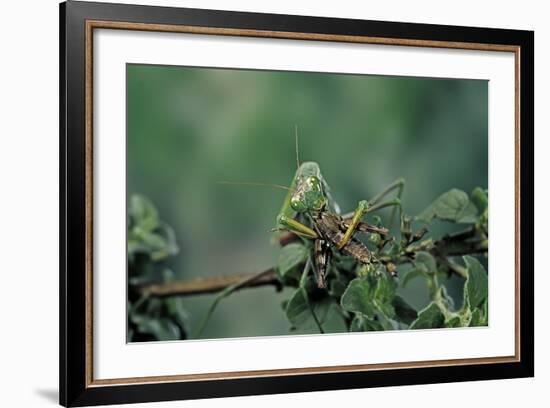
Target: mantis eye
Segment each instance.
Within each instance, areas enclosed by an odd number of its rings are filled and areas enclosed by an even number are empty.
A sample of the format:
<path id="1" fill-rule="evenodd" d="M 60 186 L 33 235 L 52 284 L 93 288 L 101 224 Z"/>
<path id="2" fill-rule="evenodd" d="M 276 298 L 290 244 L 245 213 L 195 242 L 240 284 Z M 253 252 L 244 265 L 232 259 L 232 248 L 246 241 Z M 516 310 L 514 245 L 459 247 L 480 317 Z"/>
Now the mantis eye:
<path id="1" fill-rule="evenodd" d="M 307 208 L 305 204 L 300 198 L 296 197 L 292 197 L 290 203 L 292 209 L 297 212 L 302 213 L 300 212 L 304 212 L 308 209 Z"/>
<path id="2" fill-rule="evenodd" d="M 314 176 L 310 176 L 307 181 L 309 185 L 313 188 L 318 189 L 320 186 L 320 182 L 318 178 Z"/>

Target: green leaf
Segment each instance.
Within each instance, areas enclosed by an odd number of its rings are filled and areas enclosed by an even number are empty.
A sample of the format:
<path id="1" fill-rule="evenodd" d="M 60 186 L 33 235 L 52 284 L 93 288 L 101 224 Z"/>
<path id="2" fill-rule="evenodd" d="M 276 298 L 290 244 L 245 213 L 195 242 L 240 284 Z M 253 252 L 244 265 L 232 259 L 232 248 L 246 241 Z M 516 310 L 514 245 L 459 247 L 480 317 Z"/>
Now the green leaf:
<path id="1" fill-rule="evenodd" d="M 480 326 L 482 325 L 481 323 L 483 318 L 482 313 L 480 309 L 477 308 L 472 312 L 471 317 L 471 318 L 469 326 L 472 327 Z"/>
<path id="2" fill-rule="evenodd" d="M 338 305 L 328 296 L 313 302 L 310 299 L 308 302 L 308 292 L 303 288 L 298 288 L 286 305 L 286 315 L 294 329 L 303 330 L 319 329 L 317 321 L 326 332 L 340 332 L 347 331 L 346 324 Z"/>
<path id="3" fill-rule="evenodd" d="M 353 319 L 350 325 L 350 332 L 376 331 L 380 331 L 384 330 L 383 326 L 379 322 L 375 320 L 370 319 L 361 314 L 356 314 Z"/>
<path id="4" fill-rule="evenodd" d="M 401 249 L 399 244 L 395 242 L 393 242 L 390 244 L 391 246 L 388 252 L 388 255 L 393 259 L 397 258 L 399 256 L 400 252 Z"/>
<path id="5" fill-rule="evenodd" d="M 165 239 L 166 243 L 165 251 L 170 255 L 176 255 L 179 251 L 174 230 L 168 225 L 163 223 L 159 229 L 159 234 Z"/>
<path id="6" fill-rule="evenodd" d="M 447 310 L 452 309 L 454 309 L 454 302 L 453 298 L 449 295 L 445 286 L 441 284 L 438 288 L 437 298 L 439 299 L 440 303 L 439 302 L 440 307 L 441 307 Z"/>
<path id="7" fill-rule="evenodd" d="M 426 273 L 422 270 L 417 268 L 415 268 L 405 272 L 407 273 L 403 276 L 401 285 L 405 288 L 409 283 L 409 282 L 418 277 L 422 276 L 426 277 Z"/>
<path id="8" fill-rule="evenodd" d="M 348 283 L 347 279 L 340 275 L 336 278 L 331 281 L 330 284 L 330 289 L 329 291 L 330 295 L 336 298 L 340 298 L 346 290 Z"/>
<path id="9" fill-rule="evenodd" d="M 420 252 L 416 255 L 415 262 L 416 267 L 425 273 L 436 273 L 437 271 L 436 262 L 434 257 L 430 253 L 426 252 Z"/>
<path id="10" fill-rule="evenodd" d="M 133 262 L 135 254 L 138 253 L 144 253 L 148 251 L 150 249 L 145 245 L 141 242 L 142 241 L 135 239 L 131 239 L 129 236 L 127 245 L 128 253 L 128 257 L 130 262 Z"/>
<path id="11" fill-rule="evenodd" d="M 165 268 L 161 271 L 162 282 L 167 283 L 167 282 L 171 282 L 175 278 L 175 274 L 171 269 Z"/>
<path id="12" fill-rule="evenodd" d="M 387 318 L 386 316 L 382 315 L 377 315 L 378 318 L 379 316 L 379 322 L 382 326 L 384 331 L 385 330 L 398 330 L 406 328 L 404 324 L 399 322 L 398 321 L 391 318 Z"/>
<path id="13" fill-rule="evenodd" d="M 134 316 L 132 320 L 137 326 L 137 331 L 141 333 L 152 334 L 158 341 L 176 340 L 180 340 L 180 333 L 179 329 L 170 319 L 164 318 L 151 318 L 147 316 Z"/>
<path id="14" fill-rule="evenodd" d="M 445 326 L 449 328 L 461 327 L 461 320 L 459 316 L 455 316 L 449 320 L 445 323 Z"/>
<path id="15" fill-rule="evenodd" d="M 439 285 L 437 274 L 437 265 L 434 257 L 430 253 L 426 252 L 419 252 L 416 257 L 415 260 L 416 269 L 420 270 L 427 279 L 427 284 L 430 295 L 434 301 L 438 295 L 440 286 Z"/>
<path id="16" fill-rule="evenodd" d="M 486 326 L 488 323 L 487 305 L 487 301 L 486 301 L 482 304 L 481 308 L 477 308 L 471 312 L 471 318 L 469 326 L 473 327 L 482 326 Z"/>
<path id="17" fill-rule="evenodd" d="M 308 329 L 317 327 L 316 318 L 318 322 L 322 324 L 326 319 L 331 303 L 328 297 L 313 303 L 309 301 L 307 291 L 303 288 L 298 288 L 293 295 L 287 304 L 286 309 L 286 315 L 292 326 L 297 329 Z M 312 309 L 315 314 L 313 317 Z"/>
<path id="18" fill-rule="evenodd" d="M 302 264 L 306 260 L 308 255 L 308 251 L 306 247 L 302 244 L 298 243 L 292 243 L 282 248 L 279 256 L 278 265 L 278 269 L 279 275 L 283 278 L 292 272 L 298 265 Z"/>
<path id="19" fill-rule="evenodd" d="M 297 328 L 303 326 L 307 323 L 312 319 L 311 312 L 308 302 L 307 297 L 307 292 L 302 288 L 298 288 L 288 302 L 286 306 L 286 315 L 292 326 Z"/>
<path id="20" fill-rule="evenodd" d="M 320 322 L 325 332 L 329 333 L 346 332 L 347 330 L 347 325 L 340 308 L 339 305 L 332 300 L 327 299 L 329 306 L 325 315 L 320 317 Z M 314 310 L 318 310 L 315 307 Z"/>
<path id="21" fill-rule="evenodd" d="M 287 307 L 289 302 L 289 299 L 286 299 L 281 302 L 281 308 L 286 312 Z"/>
<path id="22" fill-rule="evenodd" d="M 470 198 L 472 202 L 476 207 L 477 208 L 479 213 L 482 213 L 488 206 L 488 196 L 486 191 L 479 187 L 476 187 L 472 192 L 470 195 Z"/>
<path id="23" fill-rule="evenodd" d="M 482 321 L 483 325 L 487 325 L 488 323 L 488 316 L 489 318 L 488 311 L 488 299 L 486 299 L 481 308 L 481 309 L 483 313 L 483 319 Z"/>
<path id="24" fill-rule="evenodd" d="M 423 277 L 427 277 L 427 275 L 424 270 L 419 269 L 416 268 L 409 270 L 404 276 L 402 280 L 402 286 L 405 287 L 413 280 L 418 277 L 422 276 Z"/>
<path id="25" fill-rule="evenodd" d="M 373 302 L 377 308 L 380 313 L 387 319 L 394 319 L 395 315 L 395 310 L 392 304 L 390 303 L 382 303 L 379 301 L 375 299 Z"/>
<path id="26" fill-rule="evenodd" d="M 177 246 L 174 231 L 167 224 L 160 224 L 155 209 L 151 207 L 155 214 L 151 215 L 151 212 L 145 211 L 147 219 L 138 219 L 136 225 L 129 226 L 128 235 L 128 250 L 129 260 L 133 262 L 135 254 L 139 253 L 148 254 L 153 261 L 160 261 L 171 255 L 177 254 L 179 250 Z M 154 221 L 149 220 L 154 219 Z"/>
<path id="27" fill-rule="evenodd" d="M 465 284 L 465 298 L 469 302 L 469 306 L 472 311 L 477 307 L 481 305 L 483 301 L 487 299 L 488 293 L 488 279 L 487 274 L 482 264 L 475 258 L 471 256 L 464 256 L 463 258 L 468 270 L 468 277 Z"/>
<path id="28" fill-rule="evenodd" d="M 131 196 L 129 202 L 128 215 L 129 215 L 131 224 L 140 228 L 146 231 L 151 231 L 158 226 L 159 222 L 158 212 L 150 200 L 143 196 L 135 194 Z"/>
<path id="29" fill-rule="evenodd" d="M 387 318 L 392 319 L 395 317 L 395 312 L 392 302 L 394 298 L 396 289 L 396 282 L 390 274 L 383 271 L 379 276 L 377 280 L 377 284 L 374 293 L 374 303 L 382 314 Z"/>
<path id="30" fill-rule="evenodd" d="M 180 297 L 168 297 L 164 300 L 167 310 L 167 314 L 178 323 L 181 328 L 187 330 L 189 325 L 190 317 L 188 312 L 184 305 L 184 299 Z"/>
<path id="31" fill-rule="evenodd" d="M 407 324 L 411 324 L 419 316 L 416 310 L 406 302 L 403 298 L 399 296 L 395 296 L 393 299 L 392 304 L 395 311 L 395 315 L 397 320 L 403 323 Z"/>
<path id="32" fill-rule="evenodd" d="M 151 249 L 156 250 L 164 249 L 167 245 L 167 241 L 161 235 L 151 232 L 147 231 L 143 231 L 141 235 L 142 242 L 151 248 Z"/>
<path id="33" fill-rule="evenodd" d="M 434 202 L 419 215 L 416 218 L 427 223 L 431 222 L 433 218 L 460 223 L 475 223 L 477 219 L 477 208 L 470 200 L 468 196 L 463 190 L 453 189 L 438 197 Z"/>
<path id="34" fill-rule="evenodd" d="M 420 329 L 439 328 L 444 326 L 445 318 L 439 306 L 435 302 L 431 302 L 428 306 L 419 312 L 417 319 L 412 322 L 409 328 L 412 329 Z"/>
<path id="35" fill-rule="evenodd" d="M 373 319 L 376 312 L 376 308 L 372 301 L 374 288 L 372 286 L 368 278 L 357 278 L 352 280 L 348 286 L 341 299 L 341 305 L 344 310 L 351 312 L 361 313 L 369 318 Z"/>
<path id="36" fill-rule="evenodd" d="M 178 251 L 177 246 L 171 245 L 165 237 L 160 233 L 164 232 L 158 229 L 153 232 L 140 230 L 139 238 L 141 239 L 142 247 L 140 252 L 148 253 L 153 261 L 159 261 L 171 255 L 175 255 Z M 134 248 L 133 248 L 134 252 L 139 252 Z"/>
<path id="37" fill-rule="evenodd" d="M 388 273 L 382 272 L 378 278 L 376 288 L 374 294 L 374 298 L 381 303 L 386 303 L 391 302 L 395 295 L 396 283 L 392 276 Z"/>
<path id="38" fill-rule="evenodd" d="M 383 272 L 375 277 L 371 275 L 361 278 L 357 278 L 351 281 L 341 299 L 342 308 L 347 311 L 356 313 L 360 313 L 371 319 L 379 312 L 389 319 L 395 318 L 395 311 L 392 302 L 395 296 L 396 284 L 394 279 L 387 272 Z"/>

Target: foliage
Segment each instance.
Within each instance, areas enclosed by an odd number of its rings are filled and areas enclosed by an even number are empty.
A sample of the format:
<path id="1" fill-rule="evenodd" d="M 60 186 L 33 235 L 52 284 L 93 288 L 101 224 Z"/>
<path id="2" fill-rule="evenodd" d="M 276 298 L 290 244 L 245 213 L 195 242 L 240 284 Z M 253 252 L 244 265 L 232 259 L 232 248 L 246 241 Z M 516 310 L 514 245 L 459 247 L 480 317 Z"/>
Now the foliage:
<path id="1" fill-rule="evenodd" d="M 488 199 L 486 190 L 477 187 L 470 195 L 456 188 L 443 194 L 416 217 L 401 214 L 400 227 L 396 235 L 382 240 L 377 233 L 367 234 L 363 241 L 370 249 L 377 262 L 367 265 L 361 264 L 333 247 L 326 279 L 328 289 L 320 289 L 316 284 L 312 268 L 313 250 L 310 240 L 297 238 L 281 247 L 276 267 L 278 286 L 292 289 L 292 294 L 282 305 L 291 331 L 308 333 L 315 332 L 324 333 L 484 326 L 488 324 L 488 276 L 484 266 L 488 245 Z M 129 341 L 184 339 L 188 337 L 187 313 L 183 306 L 181 296 L 163 298 L 150 296 L 142 289 L 153 283 L 167 282 L 173 279 L 173 274 L 165 265 L 166 259 L 177 254 L 178 250 L 172 229 L 161 221 L 155 208 L 145 197 L 131 196 L 129 204 L 128 235 L 129 308 L 128 319 Z M 419 310 L 415 309 L 401 292 L 415 279 L 424 281 L 431 301 Z M 452 299 L 441 279 L 454 273 L 463 283 L 462 299 Z M 438 238 L 428 235 L 428 229 L 434 223 L 441 221 L 454 224 L 461 229 Z M 210 314 L 221 299 L 233 293 L 234 288 L 229 287 L 224 289 L 211 307 Z M 381 225 L 379 217 L 372 217 L 371 221 Z"/>
<path id="2" fill-rule="evenodd" d="M 319 332 L 392 330 L 482 326 L 488 324 L 487 300 L 488 294 L 488 276 L 483 264 L 472 254 L 482 255 L 486 253 L 488 244 L 487 225 L 487 191 L 477 188 L 469 195 L 461 190 L 453 189 L 441 195 L 419 215 L 415 217 L 403 215 L 398 236 L 382 242 L 377 234 L 370 234 L 364 241 L 379 262 L 369 265 L 362 265 L 334 250 L 327 278 L 328 291 L 317 288 L 308 272 L 308 263 L 313 256 L 311 243 L 306 239 L 282 247 L 278 262 L 279 278 L 284 285 L 296 288 L 293 294 L 283 306 L 292 329 L 298 331 L 316 327 Z M 431 302 L 417 312 L 398 292 L 399 288 L 407 285 L 414 279 L 423 279 L 429 292 Z M 441 281 L 441 276 L 456 273 L 463 281 L 463 303 L 458 308 Z M 428 227 L 438 220 L 459 225 L 466 224 L 466 229 L 438 239 L 426 236 Z M 394 278 L 391 273 L 397 268 L 399 278 Z M 400 272 L 410 265 L 408 272 Z M 414 225 L 419 227 L 413 231 Z"/>
<path id="3" fill-rule="evenodd" d="M 187 338 L 187 313 L 184 308 L 182 297 L 161 298 L 150 296 L 141 289 L 150 284 L 173 281 L 174 273 L 165 265 L 165 261 L 178 253 L 178 249 L 173 230 L 159 219 L 158 211 L 147 198 L 139 195 L 130 196 L 128 211 L 128 240 L 128 341 L 176 340 Z"/>

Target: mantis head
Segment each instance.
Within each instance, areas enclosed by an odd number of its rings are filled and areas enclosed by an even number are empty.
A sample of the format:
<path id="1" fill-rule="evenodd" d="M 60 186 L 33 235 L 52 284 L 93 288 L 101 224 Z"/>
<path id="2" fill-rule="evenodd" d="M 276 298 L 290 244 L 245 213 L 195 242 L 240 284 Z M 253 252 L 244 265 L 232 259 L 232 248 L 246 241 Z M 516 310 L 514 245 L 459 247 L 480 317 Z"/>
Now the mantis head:
<path id="1" fill-rule="evenodd" d="M 299 179 L 296 188 L 291 197 L 290 201 L 290 205 L 293 210 L 299 213 L 320 211 L 324 208 L 327 203 L 327 199 L 324 193 L 322 183 L 318 176 L 310 175 Z"/>

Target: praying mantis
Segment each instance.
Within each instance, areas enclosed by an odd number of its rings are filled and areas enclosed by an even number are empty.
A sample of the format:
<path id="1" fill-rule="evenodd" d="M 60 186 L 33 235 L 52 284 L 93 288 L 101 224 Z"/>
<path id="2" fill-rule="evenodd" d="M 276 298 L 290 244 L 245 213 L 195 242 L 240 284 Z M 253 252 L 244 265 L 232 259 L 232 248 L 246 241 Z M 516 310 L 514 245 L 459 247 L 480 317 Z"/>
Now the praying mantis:
<path id="1" fill-rule="evenodd" d="M 400 178 L 393 182 L 379 194 L 370 200 L 361 200 L 354 211 L 348 214 L 340 215 L 339 207 L 331 196 L 329 188 L 321 173 L 319 165 L 315 162 L 305 162 L 300 164 L 297 156 L 297 170 L 290 186 L 281 211 L 277 218 L 278 226 L 275 230 L 285 230 L 308 240 L 313 240 L 314 256 L 314 272 L 318 287 L 322 289 L 326 288 L 326 275 L 332 250 L 336 250 L 350 256 L 362 264 L 369 264 L 378 262 L 364 243 L 355 238 L 357 232 L 379 234 L 384 240 L 390 232 L 385 228 L 372 225 L 362 221 L 367 214 L 386 207 L 402 208 L 400 200 L 404 184 L 404 180 Z M 397 197 L 388 201 L 383 201 L 392 191 L 397 191 Z"/>

